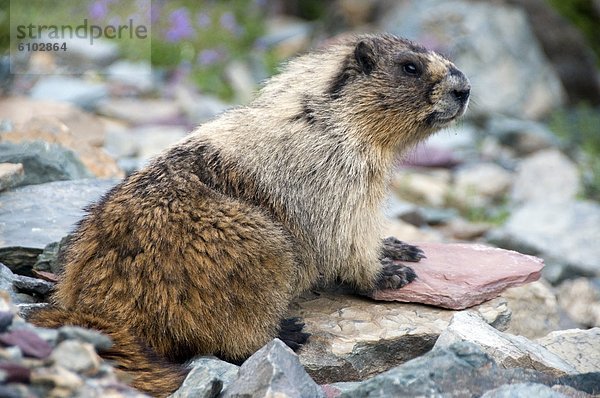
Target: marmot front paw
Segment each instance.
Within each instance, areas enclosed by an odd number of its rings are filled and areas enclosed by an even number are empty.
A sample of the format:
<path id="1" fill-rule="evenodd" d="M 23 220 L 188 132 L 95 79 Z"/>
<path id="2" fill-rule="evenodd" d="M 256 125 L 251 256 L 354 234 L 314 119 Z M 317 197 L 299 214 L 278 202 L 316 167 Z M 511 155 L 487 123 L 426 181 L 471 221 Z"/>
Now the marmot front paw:
<path id="1" fill-rule="evenodd" d="M 417 262 L 423 258 L 426 258 L 424 252 L 416 246 L 408 244 L 393 237 L 388 237 L 383 240 L 382 250 L 380 257 L 381 260 L 387 258 L 398 261 L 404 261 Z"/>
<path id="2" fill-rule="evenodd" d="M 392 289 L 397 289 L 403 287 L 417 278 L 415 271 L 410 267 L 403 264 L 398 264 L 389 258 L 383 258 L 381 261 L 383 267 L 375 286 L 377 290 Z"/>

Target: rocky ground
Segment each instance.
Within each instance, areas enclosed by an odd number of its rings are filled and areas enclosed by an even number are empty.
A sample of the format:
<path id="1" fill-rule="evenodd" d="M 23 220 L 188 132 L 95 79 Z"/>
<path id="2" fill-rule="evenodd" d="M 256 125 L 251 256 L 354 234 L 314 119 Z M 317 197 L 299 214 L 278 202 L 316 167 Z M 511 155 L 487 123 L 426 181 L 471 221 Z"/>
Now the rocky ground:
<path id="1" fill-rule="evenodd" d="M 361 2 L 341 1 L 339 10 L 349 27 L 360 30 L 382 29 L 417 39 L 450 55 L 472 80 L 474 99 L 465 120 L 431 138 L 399 161 L 387 207 L 389 223 L 386 233 L 426 247 L 430 257 L 415 268 L 424 285 L 447 281 L 434 290 L 453 293 L 432 295 L 419 286 L 390 302 L 386 296 L 358 297 L 342 287 L 308 292 L 293 304 L 290 315 L 302 317 L 313 338 L 297 355 L 275 339 L 239 367 L 209 357 L 197 358 L 176 397 L 254 396 L 327 397 L 450 396 L 521 397 L 586 397 L 600 394 L 600 204 L 582 197 L 581 159 L 566 151 L 543 118 L 579 95 L 561 75 L 539 34 L 540 26 L 531 26 L 525 9 L 504 3 L 429 0 L 411 4 L 402 1 L 368 20 L 356 17 Z M 194 126 L 233 106 L 207 94 L 199 92 L 182 79 L 119 58 L 118 49 L 107 44 L 95 53 L 77 54 L 104 65 L 99 76 L 23 75 L 13 77 L 10 94 L 0 98 L 0 368 L 0 397 L 138 396 L 94 350 L 111 344 L 103 335 L 69 326 L 56 330 L 37 329 L 23 320 L 28 310 L 44 304 L 60 270 L 55 254 L 86 205 L 170 144 L 185 136 Z M 271 29 L 267 42 L 277 43 L 282 53 L 292 53 L 318 43 L 310 41 L 313 25 L 297 21 Z M 239 101 L 247 100 L 259 81 L 248 66 L 238 62 L 228 72 L 245 78 L 231 79 Z M 443 260 L 451 242 L 473 243 L 513 250 L 545 260 L 540 278 L 541 263 L 530 257 L 471 246 Z M 53 68 L 58 61 L 42 57 L 31 61 L 33 67 Z M 474 280 L 473 276 L 484 273 L 490 280 Z"/>

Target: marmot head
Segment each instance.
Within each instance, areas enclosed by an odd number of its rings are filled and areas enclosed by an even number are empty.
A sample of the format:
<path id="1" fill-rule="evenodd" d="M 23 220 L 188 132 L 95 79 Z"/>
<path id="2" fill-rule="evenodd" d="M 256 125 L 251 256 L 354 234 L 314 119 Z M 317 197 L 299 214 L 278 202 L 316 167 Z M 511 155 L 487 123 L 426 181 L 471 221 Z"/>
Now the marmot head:
<path id="1" fill-rule="evenodd" d="M 399 38 L 391 34 L 361 36 L 355 37 L 349 43 L 351 53 L 346 56 L 341 72 L 330 82 L 329 95 L 333 101 L 346 108 L 350 105 L 352 123 L 358 124 L 361 134 L 366 134 L 369 141 L 388 147 L 399 147 L 404 148 L 419 141 L 438 129 L 445 126 L 463 114 L 467 107 L 470 94 L 470 83 L 463 73 L 444 57 L 408 40 Z"/>

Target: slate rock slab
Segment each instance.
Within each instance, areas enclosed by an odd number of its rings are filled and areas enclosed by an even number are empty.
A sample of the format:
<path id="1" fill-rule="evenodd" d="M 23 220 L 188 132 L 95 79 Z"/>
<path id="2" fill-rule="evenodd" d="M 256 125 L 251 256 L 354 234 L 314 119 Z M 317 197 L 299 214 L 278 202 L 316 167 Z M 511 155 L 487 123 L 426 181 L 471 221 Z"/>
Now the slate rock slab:
<path id="1" fill-rule="evenodd" d="M 588 330 L 572 329 L 555 331 L 536 341 L 550 351 L 561 357 L 574 366 L 577 371 L 582 373 L 587 372 L 600 372 L 600 328 L 596 327 Z"/>
<path id="2" fill-rule="evenodd" d="M 379 300 L 423 303 L 458 310 L 467 308 L 498 296 L 506 288 L 532 282 L 540 278 L 544 260 L 516 252 L 474 244 L 416 243 L 428 256 L 417 263 L 406 263 L 413 267 L 418 276 L 416 280 L 401 289 L 377 291 L 372 294 L 372 298 Z"/>
<path id="3" fill-rule="evenodd" d="M 600 373 L 591 373 L 579 375 L 570 375 L 557 378 L 534 370 L 517 368 L 503 369 L 496 364 L 493 359 L 471 343 L 461 342 L 444 349 L 437 349 L 359 384 L 356 388 L 343 392 L 339 398 L 431 397 L 480 397 L 487 391 L 509 384 L 530 383 L 543 384 L 548 386 L 565 385 L 593 394 L 600 392 Z M 514 396 L 531 396 L 527 394 Z"/>
<path id="4" fill-rule="evenodd" d="M 548 350 L 541 345 L 523 337 L 500 332 L 487 324 L 477 313 L 470 311 L 462 311 L 455 314 L 448 327 L 440 336 L 436 342 L 435 347 L 448 347 L 457 342 L 464 341 L 469 341 L 475 344 L 494 359 L 498 365 L 507 368 L 518 367 L 532 369 L 555 376 L 578 373 L 573 366 L 560 356 Z"/>
<path id="5" fill-rule="evenodd" d="M 0 260 L 15 271 L 15 262 L 21 267 L 32 266 L 43 249 L 49 243 L 59 241 L 71 231 L 76 223 L 84 214 L 82 209 L 90 203 L 97 200 L 112 187 L 117 184 L 119 180 L 106 180 L 87 179 L 83 180 L 62 181 L 22 187 L 0 194 Z"/>

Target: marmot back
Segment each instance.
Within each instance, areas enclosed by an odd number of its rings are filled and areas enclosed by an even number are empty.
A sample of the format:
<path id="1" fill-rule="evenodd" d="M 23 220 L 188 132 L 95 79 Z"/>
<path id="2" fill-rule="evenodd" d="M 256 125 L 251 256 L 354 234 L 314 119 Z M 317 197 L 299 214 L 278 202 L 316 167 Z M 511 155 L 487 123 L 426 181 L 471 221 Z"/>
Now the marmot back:
<path id="1" fill-rule="evenodd" d="M 389 35 L 366 35 L 349 38 L 320 51 L 313 52 L 293 60 L 262 89 L 251 105 L 232 110 L 204 125 L 111 190 L 99 202 L 87 208 L 88 213 L 78 225 L 65 255 L 65 269 L 53 298 L 53 308 L 35 313 L 31 321 L 43 326 L 78 325 L 100 329 L 114 338 L 115 348 L 104 354 L 133 376 L 133 385 L 151 394 L 164 396 L 176 389 L 184 375 L 171 363 L 180 363 L 198 354 L 214 354 L 229 360 L 241 361 L 277 335 L 291 299 L 319 281 L 345 281 L 363 292 L 379 288 L 398 288 L 415 278 L 411 268 L 393 265 L 388 259 L 419 260 L 421 251 L 394 239 L 381 240 L 382 207 L 395 156 L 465 113 L 470 87 L 467 78 L 446 59 L 411 42 Z M 288 343 L 294 347 L 307 337 L 296 329 Z"/>

